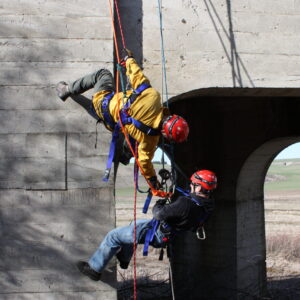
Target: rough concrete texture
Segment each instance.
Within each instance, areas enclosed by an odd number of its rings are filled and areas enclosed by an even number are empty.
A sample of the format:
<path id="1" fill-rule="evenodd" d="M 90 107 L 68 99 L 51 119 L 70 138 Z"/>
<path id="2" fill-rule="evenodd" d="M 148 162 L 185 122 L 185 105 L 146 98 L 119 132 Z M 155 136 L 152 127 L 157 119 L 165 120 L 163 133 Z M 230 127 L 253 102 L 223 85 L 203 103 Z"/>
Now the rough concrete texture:
<path id="1" fill-rule="evenodd" d="M 0 299 L 116 299 L 116 290 L 110 285 L 114 280 L 115 272 L 113 264 L 103 277 L 108 284 L 91 282 L 77 271 L 74 264 L 78 259 L 87 259 L 93 252 L 105 234 L 115 226 L 115 212 L 113 188 L 113 182 L 105 183 L 101 181 L 108 151 L 110 135 L 105 129 L 98 125 L 98 148 L 95 149 L 95 122 L 78 103 L 69 99 L 64 103 L 56 96 L 55 85 L 60 80 L 71 81 L 101 67 L 113 68 L 113 47 L 111 25 L 107 1 L 59 1 L 53 0 L 35 1 L 3 0 L 0 6 L 0 62 L 1 66 L 0 83 L 0 179 L 1 262 Z M 85 97 L 90 97 L 92 93 L 87 93 Z"/>
<path id="2" fill-rule="evenodd" d="M 175 159 L 188 175 L 198 168 L 208 168 L 216 171 L 219 178 L 219 187 L 216 196 L 218 210 L 207 226 L 208 240 L 199 242 L 194 235 L 183 235 L 175 241 L 173 268 L 176 299 L 252 299 L 263 295 L 265 286 L 263 195 L 263 179 L 270 163 L 277 153 L 292 143 L 300 140 L 299 117 L 299 91 L 297 87 L 299 78 L 298 27 L 300 15 L 300 0 L 241 0 L 237 1 L 221 0 L 164 0 L 162 10 L 169 97 L 173 95 L 171 109 L 189 121 L 191 131 L 189 141 L 175 148 Z M 101 177 L 107 151 L 109 134 L 101 129 L 99 135 L 104 142 L 98 150 L 93 149 L 95 122 L 74 101 L 59 102 L 55 95 L 54 84 L 60 80 L 72 80 L 101 66 L 113 69 L 113 43 L 107 1 L 61 1 L 53 0 L 35 1 L 5 0 L 0 6 L 0 59 L 1 63 L 0 84 L 0 105 L 1 165 L 0 169 L 2 250 L 4 258 L 0 283 L 1 298 L 12 299 L 28 298 L 112 299 L 116 293 L 103 284 L 94 284 L 80 277 L 73 267 L 72 260 L 88 255 L 106 231 L 114 225 L 114 207 L 111 182 L 108 187 L 96 179 Z M 156 89 L 162 91 L 160 35 L 157 1 L 119 1 L 127 48 L 132 49 Z"/>
<path id="3" fill-rule="evenodd" d="M 207 0 L 200 1 L 194 0 L 163 0 L 162 4 L 164 44 L 165 48 L 169 95 L 176 95 L 196 89 L 211 87 L 296 87 L 299 79 L 299 59 L 298 46 L 299 42 L 298 25 L 300 17 L 299 1 L 290 0 L 286 1 L 275 0 L 253 1 L 246 0 L 236 1 L 219 0 L 215 1 Z M 145 70 L 155 87 L 161 90 L 161 70 L 161 66 L 159 22 L 157 4 L 152 1 L 143 1 L 143 48 Z"/>

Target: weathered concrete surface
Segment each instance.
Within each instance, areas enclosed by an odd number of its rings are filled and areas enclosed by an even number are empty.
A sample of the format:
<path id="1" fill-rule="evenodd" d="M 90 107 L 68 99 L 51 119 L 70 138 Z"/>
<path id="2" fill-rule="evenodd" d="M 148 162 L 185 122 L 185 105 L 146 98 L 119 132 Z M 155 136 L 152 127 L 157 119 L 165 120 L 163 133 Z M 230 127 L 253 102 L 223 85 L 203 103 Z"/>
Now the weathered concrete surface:
<path id="1" fill-rule="evenodd" d="M 167 63 L 168 93 L 173 96 L 196 89 L 211 87 L 296 87 L 299 80 L 299 34 L 298 25 L 300 17 L 299 1 L 290 0 L 286 1 L 275 0 L 253 1 L 246 0 L 236 1 L 219 0 L 215 1 L 207 0 L 200 1 L 194 0 L 164 0 L 162 4 L 164 44 Z M 143 1 L 143 40 L 144 68 L 155 87 L 161 90 L 161 64 L 159 22 L 157 4 L 150 1 Z"/>
<path id="2" fill-rule="evenodd" d="M 94 283 L 80 274 L 75 267 L 75 262 L 80 259 L 87 259 L 94 251 L 105 234 L 115 226 L 115 208 L 112 180 L 107 184 L 101 181 L 106 161 L 110 134 L 98 125 L 98 148 L 95 149 L 95 121 L 76 103 L 69 98 L 64 104 L 56 95 L 54 87 L 59 80 L 73 80 L 100 67 L 113 68 L 113 47 L 110 17 L 106 1 L 38 1 L 3 0 L 0 5 L 0 153 L 0 223 L 1 239 L 0 244 L 1 260 L 0 299 L 116 299 L 116 290 L 106 283 Z M 113 264 L 103 278 L 109 283 L 114 282 L 115 272 Z"/>
<path id="3" fill-rule="evenodd" d="M 244 299 L 260 296 L 264 293 L 265 270 L 263 203 L 263 181 L 266 170 L 275 155 L 291 143 L 299 140 L 299 93 L 297 89 L 299 77 L 298 28 L 300 13 L 300 0 L 241 0 L 237 1 L 215 0 L 164 0 L 162 6 L 169 96 L 178 96 L 170 106 L 173 111 L 185 117 L 190 122 L 191 134 L 188 142 L 177 147 L 174 156 L 188 175 L 197 168 L 208 168 L 216 171 L 220 180 L 217 197 L 218 209 L 207 228 L 208 238 L 203 244 L 188 234 L 177 241 L 173 263 L 176 299 Z M 107 150 L 108 134 L 102 131 L 98 135 L 106 141 L 98 150 L 93 149 L 94 121 L 72 101 L 58 102 L 53 88 L 57 81 L 74 79 L 101 66 L 112 70 L 113 50 L 107 1 L 35 1 L 5 0 L 0 6 L 0 59 L 1 63 L 0 84 L 0 109 L 1 161 L 0 174 L 1 204 L 3 208 L 1 250 L 6 262 L 0 282 L 2 295 L 8 299 L 57 298 L 112 299 L 114 292 L 104 285 L 95 285 L 81 279 L 71 266 L 71 259 L 89 255 L 95 244 L 114 223 L 112 183 L 106 188 L 96 179 L 101 177 Z M 161 91 L 161 59 L 159 21 L 156 1 L 121 1 L 120 8 L 127 47 L 133 50 L 154 87 Z M 80 199 L 80 203 L 63 208 L 62 199 Z M 46 199 L 44 207 L 34 207 L 35 198 Z M 105 225 L 96 220 L 97 210 Z M 89 239 L 87 244 L 77 237 Z M 67 239 L 67 246 L 59 247 Z M 28 265 L 34 265 L 36 269 L 28 269 Z M 90 221 L 79 222 L 84 218 Z"/>

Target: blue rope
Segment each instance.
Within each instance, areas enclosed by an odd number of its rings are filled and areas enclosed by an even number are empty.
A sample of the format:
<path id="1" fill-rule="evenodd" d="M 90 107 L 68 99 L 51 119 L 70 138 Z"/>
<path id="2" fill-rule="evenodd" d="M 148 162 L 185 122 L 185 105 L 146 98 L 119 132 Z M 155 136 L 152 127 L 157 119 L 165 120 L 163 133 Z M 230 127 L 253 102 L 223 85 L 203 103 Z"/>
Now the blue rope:
<path id="1" fill-rule="evenodd" d="M 162 95 L 165 87 L 165 102 L 168 109 L 169 107 L 169 102 L 168 91 L 166 66 L 165 49 L 164 45 L 163 28 L 162 6 L 162 4 L 161 0 L 158 0 L 158 9 L 160 24 L 160 28 L 161 46 L 162 66 L 162 74 L 163 72 L 162 81 Z M 173 146 L 171 143 L 171 158 L 172 174 L 174 177 L 174 169 L 173 165 L 174 157 L 173 150 Z M 163 151 L 163 155 L 162 159 L 163 167 L 164 168 L 165 163 L 164 154 L 165 147 L 164 139 L 162 139 Z M 163 99 L 163 94 L 162 97 Z"/>
<path id="2" fill-rule="evenodd" d="M 160 29 L 161 43 L 161 47 L 162 63 L 163 77 L 165 85 L 165 89 L 166 101 L 167 107 L 169 107 L 168 98 L 168 90 L 167 83 L 166 66 L 165 51 L 164 47 L 163 28 L 162 9 L 162 7 L 161 0 L 158 0 L 158 8 L 160 24 Z M 162 86 L 163 88 L 163 85 Z"/>
<path id="3" fill-rule="evenodd" d="M 158 4 L 158 12 L 160 27 L 160 32 L 161 48 L 162 68 L 162 75 L 163 73 L 162 80 L 162 98 L 163 100 L 164 88 L 165 86 L 165 94 L 167 107 L 169 108 L 168 85 L 167 82 L 166 59 L 165 54 L 164 38 L 163 33 L 163 26 L 162 9 L 161 0 L 157 0 Z M 162 148 L 163 152 L 162 157 L 162 163 L 164 169 L 165 167 L 165 146 L 164 137 L 162 140 Z"/>

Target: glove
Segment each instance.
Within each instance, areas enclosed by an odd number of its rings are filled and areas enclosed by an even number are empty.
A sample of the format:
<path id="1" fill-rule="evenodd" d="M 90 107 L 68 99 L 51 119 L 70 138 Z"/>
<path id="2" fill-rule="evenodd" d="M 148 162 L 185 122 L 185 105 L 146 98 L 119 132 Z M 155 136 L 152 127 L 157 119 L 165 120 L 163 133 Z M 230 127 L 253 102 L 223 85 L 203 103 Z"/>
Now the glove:
<path id="1" fill-rule="evenodd" d="M 122 53 L 123 58 L 121 60 L 119 64 L 123 67 L 126 68 L 126 61 L 128 58 L 132 58 L 133 56 L 132 50 L 131 52 L 129 49 L 123 48 Z"/>
<path id="2" fill-rule="evenodd" d="M 126 60 L 124 59 L 122 59 L 119 64 L 120 64 L 121 67 L 126 68 Z"/>
<path id="3" fill-rule="evenodd" d="M 120 63 L 121 66 L 126 67 L 126 60 L 129 58 L 133 58 L 133 54 L 132 51 L 129 50 L 125 48 L 122 51 L 122 55 L 123 57 Z"/>
<path id="4" fill-rule="evenodd" d="M 165 199 L 160 199 L 156 201 L 156 204 L 159 205 L 165 205 L 167 200 Z"/>
<path id="5" fill-rule="evenodd" d="M 133 56 L 133 54 L 131 50 L 124 48 L 123 51 L 123 55 L 125 60 L 129 59 L 127 58 L 132 58 Z"/>
<path id="6" fill-rule="evenodd" d="M 157 179 L 157 178 L 156 176 L 152 176 L 149 180 L 149 181 L 153 187 L 153 188 L 157 190 L 161 189 L 161 185 Z"/>

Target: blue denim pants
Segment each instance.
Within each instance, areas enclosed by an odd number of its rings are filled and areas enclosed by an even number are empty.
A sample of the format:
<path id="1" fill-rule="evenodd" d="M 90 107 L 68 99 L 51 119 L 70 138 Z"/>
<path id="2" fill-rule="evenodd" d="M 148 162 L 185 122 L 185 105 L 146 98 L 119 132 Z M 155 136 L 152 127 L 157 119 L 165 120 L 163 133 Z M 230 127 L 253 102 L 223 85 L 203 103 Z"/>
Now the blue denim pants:
<path id="1" fill-rule="evenodd" d="M 88 261 L 89 264 L 92 269 L 98 272 L 102 272 L 110 260 L 114 255 L 118 253 L 118 257 L 125 262 L 130 262 L 133 252 L 134 223 L 135 222 L 131 222 L 130 225 L 122 227 L 117 228 L 109 232 L 101 243 L 99 247 Z M 148 225 L 151 220 L 136 220 L 136 242 L 140 244 L 144 243 L 145 236 L 147 231 Z M 151 245 L 157 248 L 161 247 L 162 241 L 163 236 L 158 229 L 151 244 Z"/>

